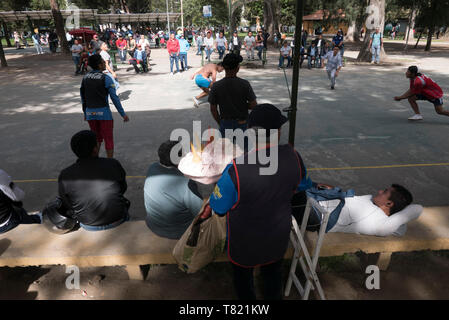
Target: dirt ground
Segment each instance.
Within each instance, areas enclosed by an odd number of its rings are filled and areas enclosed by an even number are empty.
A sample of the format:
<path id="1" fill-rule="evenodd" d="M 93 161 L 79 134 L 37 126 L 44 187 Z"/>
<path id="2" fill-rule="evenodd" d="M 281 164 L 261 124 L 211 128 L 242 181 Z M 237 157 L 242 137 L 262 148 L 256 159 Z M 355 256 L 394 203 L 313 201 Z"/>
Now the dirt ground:
<path id="1" fill-rule="evenodd" d="M 351 90 L 358 91 L 338 107 L 348 111 L 356 101 L 362 105 L 355 122 L 337 111 L 331 114 L 337 99 L 346 99 L 337 91 L 333 96 L 321 88 L 327 85 L 327 79 L 315 71 L 302 70 L 301 74 L 307 76 L 307 81 L 301 83 L 301 103 L 303 107 L 298 122 L 302 122 L 303 130 L 298 132 L 298 147 L 304 149 L 304 160 L 312 167 L 329 167 L 368 164 L 378 160 L 378 165 L 402 162 L 448 162 L 447 140 L 441 130 L 447 131 L 447 121 L 426 110 L 429 122 L 412 129 L 406 121 L 401 122 L 407 107 L 385 108 L 380 115 L 371 111 L 378 104 L 365 99 L 385 90 L 391 96 L 388 80 L 401 81 L 405 67 L 413 63 L 432 73 L 447 87 L 447 75 L 449 71 L 449 43 L 435 43 L 432 53 L 424 53 L 422 44 L 418 49 L 403 53 L 401 42 L 387 42 L 388 60 L 376 69 L 364 64 L 353 63 L 357 53 L 354 46 L 348 45 L 345 53 L 349 63 L 342 73 L 342 82 Z M 41 179 L 56 178 L 57 171 L 74 161 L 66 143 L 75 130 L 82 126 L 78 92 L 80 78 L 73 76 L 73 67 L 70 60 L 60 55 L 36 56 L 33 48 L 19 51 L 6 49 L 9 68 L 0 71 L 0 135 L 7 136 L 15 132 L 16 144 L 12 145 L 7 141 L 0 142 L 0 150 L 3 150 L 1 167 L 17 179 Z M 192 275 L 186 275 L 174 265 L 150 266 L 148 281 L 130 281 L 124 267 L 82 268 L 80 289 L 67 290 L 65 284 L 67 274 L 64 266 L 49 266 L 18 268 L 0 267 L 0 299 L 176 299 L 234 299 L 231 269 L 229 263 L 215 263 Z M 135 127 L 121 134 L 122 142 L 117 138 L 118 156 L 131 176 L 144 174 L 148 164 L 156 159 L 157 146 L 167 135 L 171 127 L 181 126 L 198 117 L 207 123 L 210 116 L 206 107 L 195 114 L 185 106 L 198 91 L 189 80 L 190 74 L 175 76 L 174 80 L 167 75 L 167 62 L 161 51 L 154 50 L 151 74 L 135 76 L 129 66 L 119 65 L 120 82 L 125 85 L 121 95 Z M 449 251 L 394 253 L 389 269 L 381 274 L 379 290 L 369 290 L 365 288 L 366 267 L 376 261 L 376 255 L 355 254 L 321 259 L 319 276 L 328 299 L 368 300 L 375 299 L 449 299 Z M 362 174 L 358 172 L 330 173 L 313 172 L 317 179 L 333 184 L 337 181 L 344 187 L 357 187 L 366 194 L 389 178 L 412 185 L 420 203 L 433 206 L 449 205 L 447 201 L 449 169 L 445 167 L 440 168 L 388 170 Z M 277 52 L 273 50 L 268 53 L 269 62 L 263 75 L 256 69 L 244 68 L 241 73 L 250 79 L 262 101 L 282 106 L 289 102 L 283 74 L 277 70 Z M 41 181 L 20 186 L 27 192 L 27 207 L 31 211 L 42 209 L 42 200 L 48 200 L 55 195 L 55 184 Z M 142 220 L 143 210 L 141 181 L 130 181 L 128 193 L 133 204 L 132 218 Z M 326 128 L 331 134 L 317 133 L 310 135 L 329 115 L 345 125 L 333 128 L 331 120 Z M 376 156 L 389 145 L 382 139 L 387 133 L 401 152 L 382 154 L 390 160 Z M 339 143 L 327 144 L 332 139 L 348 139 L 353 151 L 348 156 L 341 153 Z M 159 94 L 143 105 L 142 98 L 146 91 L 157 88 Z M 371 119 L 382 122 L 381 133 L 369 128 Z M 172 94 L 173 83 L 183 85 L 178 96 Z M 157 139 L 145 141 L 144 131 L 150 132 Z M 200 60 L 192 54 L 190 59 L 193 66 L 198 67 Z M 286 279 L 290 261 L 285 261 L 283 274 Z M 293 289 L 288 299 L 298 299 L 297 290 Z M 384 124 L 393 118 L 394 130 Z M 377 139 L 368 145 L 365 139 L 371 136 Z M 162 110 L 162 102 L 174 110 Z M 373 90 L 360 90 L 369 84 L 373 86 Z M 356 139 L 348 133 L 361 132 Z M 256 281 L 259 294 L 261 281 Z M 122 123 L 116 125 L 124 132 Z M 34 126 L 23 126 L 32 121 Z M 317 102 L 317 94 L 323 98 Z M 172 120 L 174 113 L 179 119 Z"/>

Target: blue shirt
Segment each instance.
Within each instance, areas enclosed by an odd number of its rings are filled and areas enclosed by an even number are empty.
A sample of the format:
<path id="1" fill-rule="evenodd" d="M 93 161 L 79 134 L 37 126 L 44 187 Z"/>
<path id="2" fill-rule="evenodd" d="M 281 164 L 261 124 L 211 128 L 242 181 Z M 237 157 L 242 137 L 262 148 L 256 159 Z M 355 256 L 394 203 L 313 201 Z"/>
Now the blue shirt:
<path id="1" fill-rule="evenodd" d="M 146 222 L 149 228 L 155 233 L 160 236 L 172 239 L 179 239 L 185 232 L 201 209 L 203 201 L 199 194 L 196 184 L 187 178 L 176 168 L 167 168 L 158 163 L 154 163 L 149 167 L 144 187 L 144 198 L 146 213 L 147 213 Z"/>
<path id="2" fill-rule="evenodd" d="M 372 46 L 380 46 L 381 44 L 381 40 L 383 37 L 383 36 L 381 32 L 377 33 L 373 33 L 371 36 L 372 40 Z"/>
<path id="3" fill-rule="evenodd" d="M 186 39 L 179 39 L 180 51 L 180 53 L 187 53 L 190 47 L 190 45 Z"/>

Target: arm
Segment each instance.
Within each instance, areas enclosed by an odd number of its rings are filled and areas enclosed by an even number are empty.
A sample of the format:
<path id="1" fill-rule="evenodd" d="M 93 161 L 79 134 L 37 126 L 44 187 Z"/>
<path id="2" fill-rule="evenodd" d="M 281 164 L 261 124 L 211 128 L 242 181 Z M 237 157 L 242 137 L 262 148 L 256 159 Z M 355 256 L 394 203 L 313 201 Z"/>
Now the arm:
<path id="1" fill-rule="evenodd" d="M 217 70 L 215 68 L 212 72 L 211 79 L 212 77 L 212 82 L 211 84 L 215 83 L 216 81 Z"/>
<path id="2" fill-rule="evenodd" d="M 218 111 L 218 108 L 216 104 L 210 104 L 210 108 L 212 115 L 214 119 L 217 123 L 218 124 L 220 125 L 220 119 Z"/>
<path id="3" fill-rule="evenodd" d="M 413 93 L 411 89 L 410 89 L 406 91 L 403 95 L 395 97 L 394 99 L 397 101 L 403 100 L 404 99 L 408 99 L 410 97 L 415 95 L 415 93 Z"/>
<path id="4" fill-rule="evenodd" d="M 112 74 L 115 79 L 116 77 L 116 75 L 112 68 L 111 68 L 109 64 L 109 60 L 104 62 L 106 63 L 106 69 Z"/>
<path id="5" fill-rule="evenodd" d="M 124 110 L 121 104 L 120 100 L 116 94 L 115 84 L 112 78 L 107 75 L 106 76 L 105 81 L 105 85 L 106 89 L 108 89 L 109 94 L 114 105 L 119 113 L 123 118 L 125 122 L 129 121 L 129 119 Z"/>
<path id="6" fill-rule="evenodd" d="M 184 204 L 187 209 L 188 209 L 192 216 L 192 218 L 196 217 L 200 211 L 203 203 L 203 199 L 201 197 L 200 193 L 199 193 L 197 184 L 193 181 L 189 180 L 187 184 L 187 186 L 183 199 Z"/>
<path id="7" fill-rule="evenodd" d="M 224 215 L 237 203 L 238 199 L 238 194 L 237 189 L 232 180 L 229 171 L 233 169 L 233 164 L 229 164 L 223 172 L 222 176 L 216 185 L 214 191 L 210 197 L 209 202 L 210 206 L 216 214 L 220 215 Z"/>

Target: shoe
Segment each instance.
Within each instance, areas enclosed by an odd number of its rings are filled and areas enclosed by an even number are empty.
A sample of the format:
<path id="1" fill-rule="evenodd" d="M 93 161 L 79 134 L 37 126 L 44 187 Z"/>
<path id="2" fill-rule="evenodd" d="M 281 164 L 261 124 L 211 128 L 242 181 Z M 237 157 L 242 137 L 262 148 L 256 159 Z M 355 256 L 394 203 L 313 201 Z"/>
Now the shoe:
<path id="1" fill-rule="evenodd" d="M 170 72 L 170 76 L 174 75 L 173 74 L 173 72 Z"/>
<path id="2" fill-rule="evenodd" d="M 372 61 L 371 60 L 371 64 L 374 64 L 376 62 Z"/>
<path id="3" fill-rule="evenodd" d="M 195 98 L 197 97 L 193 97 L 194 105 L 197 109 L 198 108 L 200 103 L 199 103 L 198 99 Z"/>
<path id="4" fill-rule="evenodd" d="M 421 114 L 416 114 L 413 116 L 408 118 L 408 120 L 415 121 L 423 120 L 423 118 Z"/>
<path id="5" fill-rule="evenodd" d="M 331 86 L 331 90 L 335 90 L 335 87 L 333 86 Z"/>

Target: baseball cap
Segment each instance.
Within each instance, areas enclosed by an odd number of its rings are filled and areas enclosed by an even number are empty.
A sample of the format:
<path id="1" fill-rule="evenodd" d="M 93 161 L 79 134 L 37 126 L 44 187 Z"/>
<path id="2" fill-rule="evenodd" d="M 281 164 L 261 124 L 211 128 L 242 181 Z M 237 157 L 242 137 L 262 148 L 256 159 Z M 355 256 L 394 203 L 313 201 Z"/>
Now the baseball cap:
<path id="1" fill-rule="evenodd" d="M 279 129 L 282 125 L 288 121 L 287 117 L 283 116 L 278 108 L 271 104 L 260 104 L 255 107 L 249 115 L 248 120 L 248 127 L 261 127 L 268 130 L 273 129 Z"/>
<path id="2" fill-rule="evenodd" d="M 0 169 L 0 190 L 9 198 L 14 201 L 21 201 L 24 197 L 25 194 L 24 191 L 17 187 L 13 182 L 10 176 L 4 171 Z"/>

